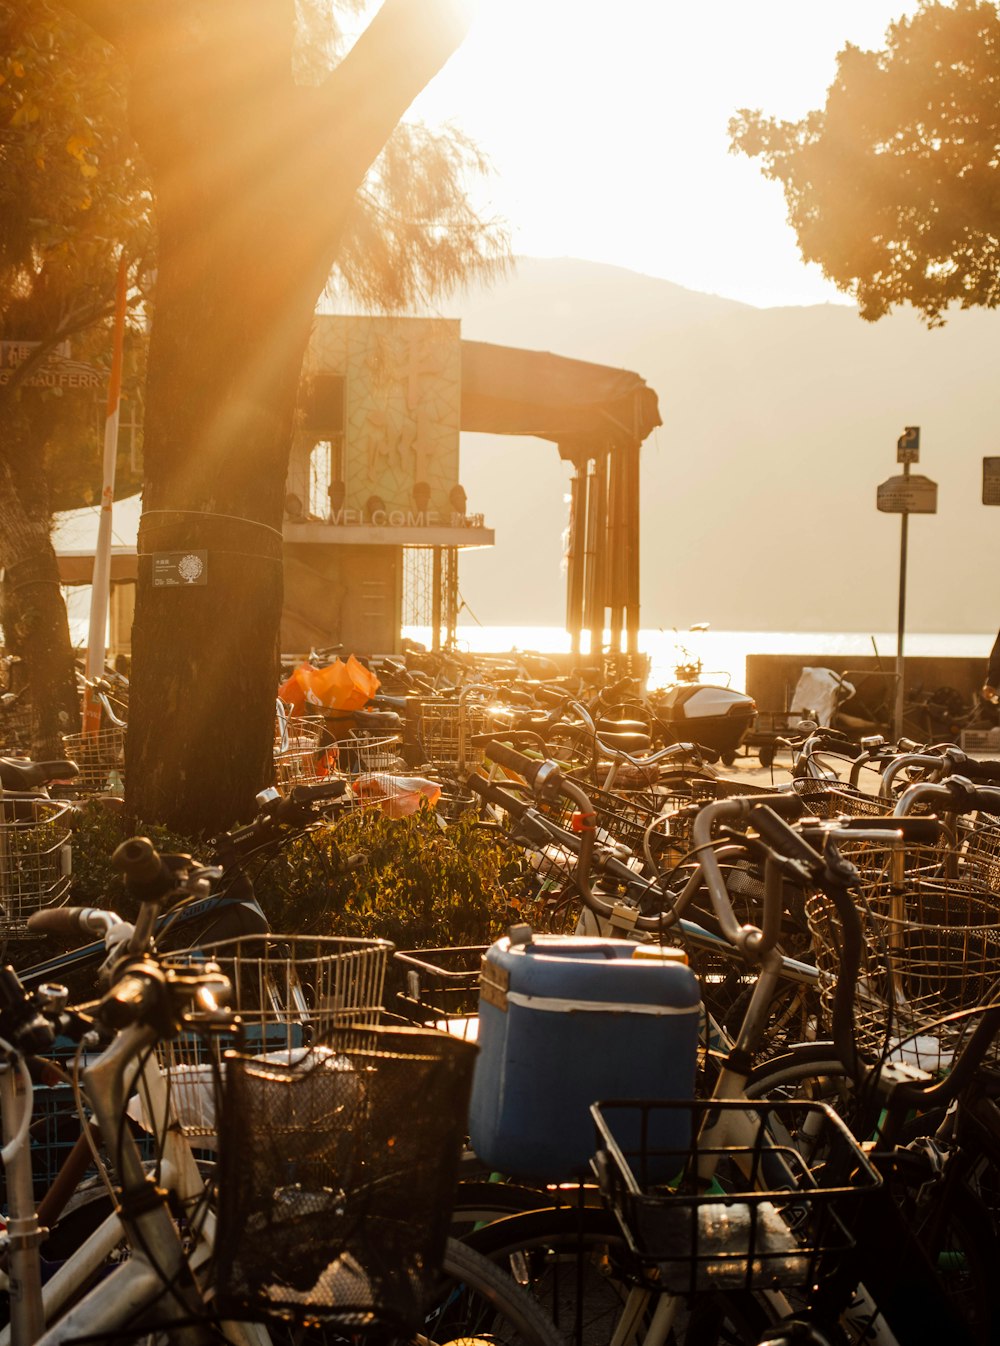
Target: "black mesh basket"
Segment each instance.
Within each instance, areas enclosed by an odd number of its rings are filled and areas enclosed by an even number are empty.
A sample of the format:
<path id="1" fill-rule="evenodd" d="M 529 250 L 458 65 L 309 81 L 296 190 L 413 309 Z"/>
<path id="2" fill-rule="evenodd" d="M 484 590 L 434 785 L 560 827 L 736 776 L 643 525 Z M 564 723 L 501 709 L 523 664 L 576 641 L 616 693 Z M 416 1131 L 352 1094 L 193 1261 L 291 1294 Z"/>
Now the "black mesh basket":
<path id="1" fill-rule="evenodd" d="M 414 1024 L 438 1029 L 469 1040 L 475 1040 L 478 1028 L 480 972 L 487 945 L 415 950 L 395 951 L 390 968 L 390 979 L 397 987 L 395 1007 L 397 1013 Z"/>
<path id="2" fill-rule="evenodd" d="M 603 1194 L 616 1215 L 630 1248 L 661 1288 L 678 1295 L 713 1290 L 762 1290 L 809 1287 L 855 1244 L 850 1229 L 858 1200 L 879 1189 L 881 1180 L 840 1119 L 825 1104 L 715 1100 L 682 1103 L 639 1100 L 594 1104 L 591 1109 L 597 1130 L 597 1151 L 593 1164 Z M 799 1151 L 796 1136 L 808 1133 L 810 1161 Z"/>
<path id="3" fill-rule="evenodd" d="M 220 1312 L 237 1318 L 331 1323 L 350 1333 L 371 1331 L 414 1332 L 420 1324 L 440 1270 L 465 1127 L 475 1047 L 444 1034 L 416 1028 L 341 1028 L 294 1067 L 234 1054 L 228 1056 L 221 1135 L 218 1248 L 216 1297 Z"/>

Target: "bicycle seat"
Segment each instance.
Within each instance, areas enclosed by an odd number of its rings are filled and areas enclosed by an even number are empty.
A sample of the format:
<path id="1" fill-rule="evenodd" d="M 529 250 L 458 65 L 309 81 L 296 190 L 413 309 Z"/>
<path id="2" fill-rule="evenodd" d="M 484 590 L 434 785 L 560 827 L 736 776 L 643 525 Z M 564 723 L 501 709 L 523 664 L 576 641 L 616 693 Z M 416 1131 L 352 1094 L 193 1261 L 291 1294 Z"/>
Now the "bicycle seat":
<path id="1" fill-rule="evenodd" d="M 649 737 L 649 723 L 636 719 L 614 719 L 603 717 L 596 721 L 596 728 L 600 737 L 606 740 L 608 734 L 636 734 Z"/>
<path id="2" fill-rule="evenodd" d="M 612 749 L 632 755 L 648 750 L 651 745 L 651 739 L 649 733 L 632 731 L 620 732 L 607 732 L 603 729 L 598 729 L 599 742 L 606 747 Z"/>
<path id="3" fill-rule="evenodd" d="M 36 762 L 26 759 L 4 757 L 0 759 L 0 787 L 6 790 L 17 791 L 24 791 L 41 788 L 55 781 L 71 779 L 79 774 L 79 766 L 74 762 L 66 760 L 58 761 Z"/>

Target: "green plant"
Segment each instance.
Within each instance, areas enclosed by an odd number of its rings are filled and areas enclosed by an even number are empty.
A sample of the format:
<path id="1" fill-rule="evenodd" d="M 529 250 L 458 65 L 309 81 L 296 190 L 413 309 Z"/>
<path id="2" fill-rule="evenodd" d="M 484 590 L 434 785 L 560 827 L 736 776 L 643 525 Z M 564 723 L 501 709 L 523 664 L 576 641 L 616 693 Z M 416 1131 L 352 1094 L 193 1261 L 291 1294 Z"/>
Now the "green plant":
<path id="1" fill-rule="evenodd" d="M 505 932 L 510 923 L 534 919 L 532 885 L 526 884 L 523 852 L 508 848 L 500 837 L 469 813 L 445 827 L 434 810 L 424 806 L 411 818 L 389 818 L 377 808 L 356 811 L 298 837 L 252 873 L 256 896 L 274 930 L 390 939 L 400 949 L 486 944 Z M 94 801 L 84 805 L 74 826 L 72 902 L 113 908 L 128 919 L 136 912 L 111 861 L 112 852 L 125 837 L 122 815 Z M 187 853 L 206 861 L 205 845 L 154 826 L 143 829 L 160 851 Z"/>
<path id="2" fill-rule="evenodd" d="M 137 909 L 134 900 L 127 895 L 121 875 L 113 866 L 111 858 L 115 848 L 131 834 L 125 829 L 122 811 L 105 801 L 95 799 L 82 802 L 73 825 L 71 903 L 109 908 L 128 919 L 133 919 Z M 178 835 L 161 826 L 145 825 L 142 834 L 149 837 L 160 853 L 190 854 L 203 861 L 207 859 L 203 844 Z"/>
<path id="3" fill-rule="evenodd" d="M 470 813 L 444 828 L 436 812 L 426 807 L 406 819 L 388 818 L 378 809 L 364 809 L 299 838 L 274 859 L 254 881 L 258 897 L 274 928 L 330 934 L 388 938 L 400 949 L 486 943 L 500 935 L 512 921 L 526 919 L 519 890 L 522 862 Z M 350 868 L 351 858 L 364 856 L 361 867 Z"/>

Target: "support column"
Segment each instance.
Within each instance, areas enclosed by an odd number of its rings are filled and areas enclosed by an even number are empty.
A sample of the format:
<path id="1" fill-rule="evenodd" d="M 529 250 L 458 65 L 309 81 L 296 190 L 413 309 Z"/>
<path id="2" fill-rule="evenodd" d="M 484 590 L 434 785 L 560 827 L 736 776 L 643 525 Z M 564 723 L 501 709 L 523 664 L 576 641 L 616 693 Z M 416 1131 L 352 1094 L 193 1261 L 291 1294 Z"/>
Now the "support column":
<path id="1" fill-rule="evenodd" d="M 610 640 L 609 649 L 615 655 L 620 654 L 626 607 L 627 520 L 627 492 L 628 486 L 626 464 L 620 450 L 614 448 L 609 455 L 609 486 L 607 563 Z"/>
<path id="2" fill-rule="evenodd" d="M 626 488 L 625 495 L 624 527 L 625 541 L 624 576 L 627 632 L 627 652 L 632 655 L 638 654 L 640 623 L 640 442 L 636 440 L 621 451 Z"/>
<path id="3" fill-rule="evenodd" d="M 584 624 L 584 591 L 587 526 L 588 484 L 586 459 L 575 459 L 571 487 L 570 514 L 567 551 L 566 626 L 571 639 L 572 653 L 579 654 L 581 647 L 581 635 Z"/>
<path id="4" fill-rule="evenodd" d="M 596 458 L 590 477 L 588 492 L 587 533 L 587 570 L 585 592 L 585 610 L 586 624 L 590 632 L 590 654 L 592 659 L 601 655 L 603 648 L 606 596 L 607 496 L 608 456 L 606 450 Z"/>
<path id="5" fill-rule="evenodd" d="M 442 548 L 435 545 L 432 549 L 433 558 L 432 569 L 432 612 L 431 617 L 432 639 L 432 651 L 437 652 L 441 651 L 442 597 Z"/>
<path id="6" fill-rule="evenodd" d="M 444 621 L 446 630 L 445 641 L 445 648 L 451 650 L 455 649 L 457 638 L 458 589 L 458 565 L 459 549 L 455 546 L 450 546 L 444 549 Z"/>

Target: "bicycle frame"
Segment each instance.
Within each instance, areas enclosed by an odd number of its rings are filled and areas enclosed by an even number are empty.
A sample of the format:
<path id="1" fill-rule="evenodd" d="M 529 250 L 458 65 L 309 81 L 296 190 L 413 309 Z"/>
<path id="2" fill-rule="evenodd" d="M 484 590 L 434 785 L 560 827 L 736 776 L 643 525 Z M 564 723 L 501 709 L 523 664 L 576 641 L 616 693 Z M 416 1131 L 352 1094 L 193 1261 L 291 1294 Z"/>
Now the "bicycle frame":
<path id="1" fill-rule="evenodd" d="M 210 1259 L 215 1232 L 215 1215 L 204 1199 L 204 1184 L 189 1143 L 179 1124 L 154 1049 L 160 1035 L 151 1028 L 137 1024 L 124 1028 L 83 1074 L 84 1086 L 103 1135 L 119 1137 L 118 1158 L 122 1182 L 122 1202 L 43 1286 L 37 1327 L 52 1323 L 46 1332 L 37 1331 L 33 1321 L 12 1313 L 11 1323 L 0 1332 L 0 1346 L 45 1346 L 115 1332 L 155 1307 L 158 1325 L 181 1324 L 181 1339 L 203 1340 L 203 1329 L 182 1327 L 206 1307 L 196 1277 Z M 137 1142 L 121 1122 L 138 1061 L 141 1096 L 163 1148 L 155 1185 L 151 1186 Z M 64 1314 L 64 1309 L 90 1277 L 106 1263 L 124 1237 L 131 1247 L 131 1256 Z M 265 1329 L 254 1324 L 222 1323 L 222 1332 L 234 1346 L 264 1346 L 270 1339 Z M 152 1198 L 157 1189 L 164 1196 L 169 1190 L 184 1209 L 195 1213 L 186 1226 L 193 1246 L 186 1250 L 164 1200 Z M 6 1123 L 9 1106 L 7 1091 L 0 1094 Z"/>

